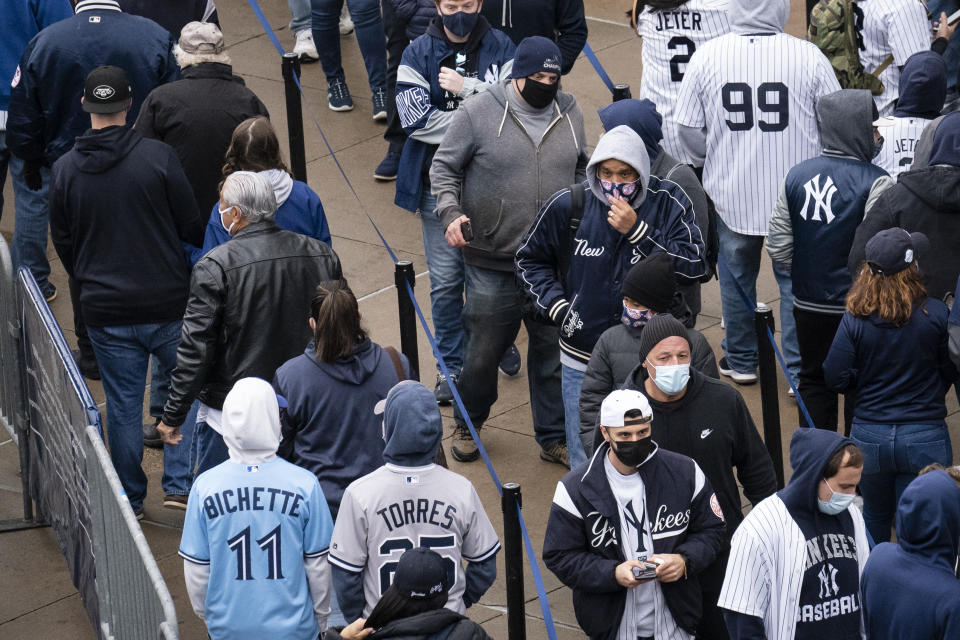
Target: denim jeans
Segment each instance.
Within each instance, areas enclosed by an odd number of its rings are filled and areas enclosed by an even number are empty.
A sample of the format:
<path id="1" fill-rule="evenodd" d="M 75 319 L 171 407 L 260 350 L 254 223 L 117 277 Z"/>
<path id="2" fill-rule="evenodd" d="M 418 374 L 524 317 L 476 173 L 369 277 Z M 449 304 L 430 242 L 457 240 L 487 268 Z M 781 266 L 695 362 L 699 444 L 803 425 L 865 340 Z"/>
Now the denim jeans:
<path id="1" fill-rule="evenodd" d="M 227 447 L 221 435 L 205 422 L 197 421 L 195 428 L 191 458 L 196 460 L 196 470 L 195 477 L 227 460 L 229 456 Z"/>
<path id="2" fill-rule="evenodd" d="M 143 452 L 142 428 L 143 396 L 149 360 L 151 354 L 159 360 L 163 369 L 169 373 L 176 365 L 176 352 L 180 341 L 181 321 L 174 322 L 105 327 L 88 327 L 88 331 L 98 363 L 106 397 L 108 443 L 112 461 L 132 507 L 136 510 L 142 508 L 147 486 L 147 478 L 141 467 Z"/>
<path id="3" fill-rule="evenodd" d="M 948 467 L 952 462 L 952 449 L 949 434 L 945 423 L 933 424 L 866 424 L 855 420 L 851 432 L 851 438 L 864 455 L 864 466 L 860 484 L 863 501 L 863 514 L 867 529 L 876 543 L 889 541 L 897 505 L 903 491 L 924 466 L 936 462 Z"/>
<path id="4" fill-rule="evenodd" d="M 457 375 L 463 367 L 463 349 L 466 341 L 461 317 L 464 304 L 463 298 L 465 282 L 464 265 L 461 250 L 450 247 L 445 238 L 445 230 L 435 213 L 436 199 L 425 189 L 419 208 L 426 261 L 430 274 L 430 289 L 431 309 L 435 336 L 440 353 L 451 373 Z"/>
<path id="5" fill-rule="evenodd" d="M 5 130 L 0 132 L 0 219 L 2 219 L 4 204 L 3 192 L 6 179 L 8 166 L 10 159 L 10 154 L 5 141 Z"/>
<path id="6" fill-rule="evenodd" d="M 386 40 L 378 0 L 346 0 L 349 12 L 354 23 L 357 40 L 365 65 L 371 91 L 386 88 Z M 313 37 L 328 84 L 345 78 L 341 60 L 339 22 L 343 0 L 311 0 Z"/>
<path id="7" fill-rule="evenodd" d="M 164 467 L 161 482 L 161 486 L 165 494 L 176 495 L 189 495 L 194 476 L 195 458 L 192 452 L 197 411 L 199 407 L 199 402 L 194 402 L 179 430 L 182 438 L 179 444 L 175 446 L 164 444 Z M 155 357 L 152 362 L 158 362 Z"/>
<path id="8" fill-rule="evenodd" d="M 740 234 L 732 230 L 718 217 L 719 260 L 724 264 L 717 269 L 721 292 L 722 310 L 726 331 L 722 344 L 727 360 L 727 365 L 739 373 L 750 373 L 756 370 L 758 362 L 757 344 L 754 320 L 754 310 L 745 303 L 736 286 L 734 278 L 750 299 L 756 300 L 756 284 L 759 273 L 764 237 Z M 794 381 L 797 381 L 800 369 L 800 358 L 793 312 L 792 279 L 789 272 L 783 264 L 773 263 L 773 270 L 780 292 L 781 349 Z"/>
<path id="9" fill-rule="evenodd" d="M 466 339 L 466 350 L 459 388 L 464 405 L 475 427 L 480 430 L 498 396 L 498 366 L 503 353 L 513 342 L 522 320 L 529 337 L 527 356 L 528 381 L 536 442 L 544 449 L 565 439 L 563 409 L 556 401 L 561 392 L 561 381 L 558 328 L 552 323 L 536 317 L 518 285 L 514 271 L 500 271 L 465 265 L 466 298 L 462 318 Z M 454 415 L 458 423 L 463 423 L 457 408 Z"/>
<path id="10" fill-rule="evenodd" d="M 29 190 L 23 177 L 24 161 L 11 154 L 9 165 L 13 185 L 15 218 L 12 248 L 12 255 L 15 266 L 26 266 L 34 276 L 42 292 L 47 295 L 49 286 L 48 281 L 50 266 L 46 256 L 49 218 L 49 189 L 52 175 L 48 167 L 41 168 L 42 188 L 36 191 Z"/>
<path id="11" fill-rule="evenodd" d="M 581 389 L 585 372 L 562 364 L 562 399 L 565 417 L 565 429 L 568 455 L 571 470 L 584 463 L 587 459 L 584 447 L 580 438 L 580 415 L 579 404 Z M 593 438 L 592 433 L 585 437 Z"/>
<path id="12" fill-rule="evenodd" d="M 289 24 L 290 31 L 295 34 L 306 29 L 311 28 L 312 23 L 311 8 L 311 4 L 310 0 L 287 0 L 288 7 L 291 15 L 291 20 Z"/>

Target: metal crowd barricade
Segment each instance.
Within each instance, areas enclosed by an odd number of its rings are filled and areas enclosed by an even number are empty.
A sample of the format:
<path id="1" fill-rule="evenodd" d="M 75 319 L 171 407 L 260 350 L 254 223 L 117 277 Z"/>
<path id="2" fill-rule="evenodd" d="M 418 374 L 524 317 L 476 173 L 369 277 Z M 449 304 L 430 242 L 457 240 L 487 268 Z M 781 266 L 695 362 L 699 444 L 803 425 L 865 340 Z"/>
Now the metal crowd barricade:
<path id="1" fill-rule="evenodd" d="M 101 639 L 112 640 L 162 638 L 166 640 L 175 640 L 178 636 L 177 619 L 173 601 L 112 464 L 98 429 L 89 425 L 86 429 L 85 449 L 86 469 L 91 512 L 98 515 L 92 523 L 93 550 L 96 568 L 96 590 L 99 602 Z"/>
<path id="2" fill-rule="evenodd" d="M 14 272 L 10 252 L 6 242 L 0 235 L 0 419 L 10 438 L 16 442 L 20 440 L 19 431 L 24 428 L 23 401 L 21 384 L 22 368 L 18 351 L 20 330 L 14 280 Z"/>

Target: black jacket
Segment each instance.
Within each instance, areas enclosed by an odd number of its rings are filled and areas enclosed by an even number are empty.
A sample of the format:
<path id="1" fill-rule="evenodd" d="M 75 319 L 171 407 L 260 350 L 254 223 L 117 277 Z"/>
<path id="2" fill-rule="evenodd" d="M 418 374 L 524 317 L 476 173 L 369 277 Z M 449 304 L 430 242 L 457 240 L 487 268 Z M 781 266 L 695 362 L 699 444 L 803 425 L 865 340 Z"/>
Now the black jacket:
<path id="1" fill-rule="evenodd" d="M 221 409 L 224 398 L 237 380 L 250 376 L 272 380 L 277 368 L 287 360 L 300 353 L 311 337 L 307 319 L 310 315 L 310 301 L 318 282 L 341 277 L 340 259 L 327 244 L 303 235 L 280 229 L 270 220 L 243 227 L 230 241 L 212 249 L 194 266 L 175 370 L 171 378 L 169 397 L 164 409 L 163 422 L 171 426 L 181 425 L 195 397 L 214 409 Z"/>
<path id="2" fill-rule="evenodd" d="M 604 443 L 587 463 L 566 474 L 558 484 L 550 511 L 543 548 L 543 562 L 564 584 L 573 590 L 573 604 L 578 623 L 592 640 L 615 640 L 624 611 L 627 590 L 616 581 L 614 568 L 625 561 L 618 505 L 608 482 L 603 462 L 610 446 Z M 681 553 L 686 559 L 687 576 L 675 582 L 660 584 L 664 598 L 677 626 L 693 634 L 702 611 L 701 591 L 697 576 L 714 561 L 725 540 L 725 524 L 714 509 L 717 499 L 708 481 L 692 459 L 658 447 L 638 468 L 644 487 L 653 540 L 653 553 Z"/>
<path id="3" fill-rule="evenodd" d="M 479 624 L 452 610 L 441 608 L 390 622 L 369 636 L 370 640 L 490 640 L 490 637 Z M 331 628 L 327 630 L 323 636 L 324 640 L 343 640 L 339 630 Z"/>
<path id="4" fill-rule="evenodd" d="M 707 376 L 692 368 L 686 394 L 676 402 L 662 403 L 649 396 L 643 386 L 648 375 L 645 368 L 638 366 L 627 379 L 622 388 L 639 390 L 647 397 L 653 410 L 652 437 L 663 448 L 692 458 L 701 468 L 715 490 L 726 520 L 728 539 L 744 519 L 737 479 L 743 487 L 744 494 L 752 506 L 776 492 L 777 484 L 772 462 L 741 394 L 734 388 L 719 380 Z M 594 440 L 602 442 L 602 437 L 596 428 Z M 732 473 L 735 466 L 738 478 Z"/>
<path id="5" fill-rule="evenodd" d="M 186 24 L 193 21 L 210 22 L 219 26 L 217 11 L 211 0 L 164 0 L 160 3 L 156 0 L 118 0 L 120 6 L 123 11 L 130 14 L 145 17 L 157 23 L 171 34 L 174 40 L 178 40 L 182 29 Z"/>
<path id="6" fill-rule="evenodd" d="M 516 45 L 526 37 L 539 35 L 555 41 L 560 49 L 562 57 L 562 74 L 568 74 L 587 41 L 588 30 L 584 12 L 584 0 L 488 0 L 481 8 L 481 12 L 493 28 L 504 31 Z"/>
<path id="7" fill-rule="evenodd" d="M 82 313 L 87 324 L 96 327 L 177 321 L 182 317 L 187 300 L 189 269 L 180 243 L 202 241 L 204 226 L 194 202 L 189 183 L 172 148 L 160 141 L 146 140 L 128 126 L 114 126 L 99 130 L 90 130 L 76 140 L 76 145 L 53 165 L 50 204 L 50 226 L 53 243 L 66 271 L 80 284 Z"/>
<path id="8" fill-rule="evenodd" d="M 864 260 L 866 243 L 879 231 L 893 227 L 901 227 L 911 232 L 923 232 L 930 241 L 929 255 L 919 254 L 918 263 L 924 275 L 928 294 L 932 298 L 944 300 L 946 295 L 954 293 L 960 270 L 960 167 L 942 164 L 900 174 L 898 182 L 879 197 L 857 229 L 848 262 L 848 267 L 854 280 Z"/>
<path id="9" fill-rule="evenodd" d="M 267 109 L 254 93 L 245 87 L 242 79 L 232 74 L 232 66 L 218 63 L 205 63 L 184 68 L 181 80 L 157 87 L 148 95 L 141 108 L 135 127 L 144 137 L 159 139 L 169 144 L 175 149 L 192 186 L 198 209 L 202 212 L 208 211 L 219 198 L 217 187 L 222 177 L 224 158 L 234 130 L 239 123 L 248 118 L 260 115 L 270 117 Z"/>

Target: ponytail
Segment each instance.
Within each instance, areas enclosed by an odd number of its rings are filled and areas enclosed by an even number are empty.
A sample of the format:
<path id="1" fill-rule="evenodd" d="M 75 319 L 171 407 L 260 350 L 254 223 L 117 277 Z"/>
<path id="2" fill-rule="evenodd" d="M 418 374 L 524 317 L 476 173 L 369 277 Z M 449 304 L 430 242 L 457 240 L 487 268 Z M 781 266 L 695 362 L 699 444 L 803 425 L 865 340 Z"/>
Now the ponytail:
<path id="1" fill-rule="evenodd" d="M 367 335 L 360 325 L 360 315 L 357 301 L 346 280 L 342 278 L 338 280 L 323 281 L 318 285 L 311 303 L 311 316 L 315 321 L 314 338 L 316 355 L 321 361 L 329 363 L 352 354 L 356 345 L 366 339 Z"/>

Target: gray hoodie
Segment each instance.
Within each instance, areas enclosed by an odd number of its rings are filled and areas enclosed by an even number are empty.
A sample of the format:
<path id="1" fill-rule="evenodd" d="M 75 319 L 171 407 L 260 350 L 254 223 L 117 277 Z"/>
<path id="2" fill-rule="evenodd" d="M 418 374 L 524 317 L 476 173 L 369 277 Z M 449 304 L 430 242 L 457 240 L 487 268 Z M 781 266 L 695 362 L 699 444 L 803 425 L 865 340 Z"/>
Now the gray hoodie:
<path id="1" fill-rule="evenodd" d="M 513 92 L 506 89 L 510 79 L 505 79 L 486 91 L 465 101 L 457 111 L 434 157 L 430 173 L 431 189 L 437 200 L 436 212 L 444 228 L 463 214 L 470 219 L 474 238 L 462 251 L 467 264 L 500 271 L 514 271 L 513 259 L 523 236 L 529 228 L 541 207 L 553 194 L 583 178 L 587 158 L 583 115 L 573 96 L 560 91 L 551 107 L 555 115 L 538 144 L 522 124 L 517 108 L 510 103 Z"/>
<path id="2" fill-rule="evenodd" d="M 790 12 L 790 0 L 729 0 L 728 15 L 732 33 L 740 34 L 779 33 L 783 32 L 787 23 Z"/>
<path id="3" fill-rule="evenodd" d="M 632 129 L 626 125 L 620 125 L 607 132 L 600 138 L 587 166 L 586 177 L 592 193 L 603 203 L 608 203 L 607 197 L 603 193 L 597 175 L 598 166 L 606 160 L 615 159 L 625 163 L 634 168 L 640 176 L 640 185 L 630 202 L 631 206 L 635 209 L 644 201 L 651 174 L 649 156 L 642 138 Z"/>

